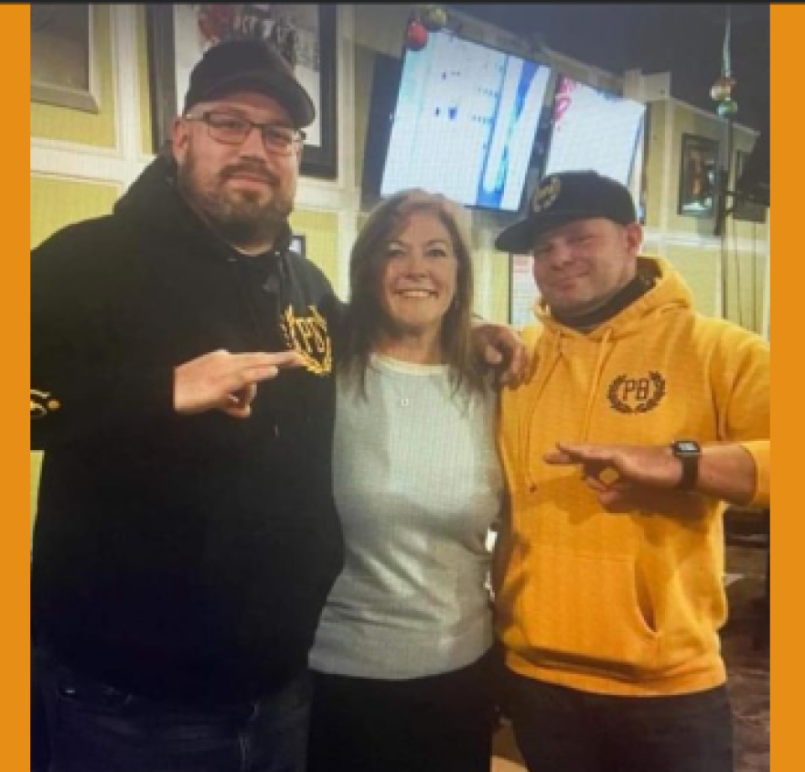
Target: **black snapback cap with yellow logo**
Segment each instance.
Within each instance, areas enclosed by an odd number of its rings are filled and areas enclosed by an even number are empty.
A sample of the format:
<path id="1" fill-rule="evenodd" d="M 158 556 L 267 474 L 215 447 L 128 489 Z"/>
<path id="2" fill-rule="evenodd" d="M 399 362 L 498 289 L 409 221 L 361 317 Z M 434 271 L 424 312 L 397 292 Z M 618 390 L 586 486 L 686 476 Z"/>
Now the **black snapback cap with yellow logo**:
<path id="1" fill-rule="evenodd" d="M 222 42 L 207 50 L 192 72 L 183 110 L 184 115 L 197 103 L 213 99 L 240 90 L 256 91 L 270 96 L 285 108 L 296 127 L 306 127 L 314 121 L 316 113 L 311 97 L 296 78 L 293 67 L 287 62 L 271 43 L 256 39 L 242 39 Z"/>
<path id="2" fill-rule="evenodd" d="M 527 216 L 499 234 L 494 246 L 501 251 L 521 253 L 531 252 L 536 237 L 549 229 L 578 220 L 594 218 L 606 218 L 623 225 L 638 221 L 630 190 L 615 180 L 592 171 L 570 171 L 548 175 L 542 179 L 532 195 Z"/>

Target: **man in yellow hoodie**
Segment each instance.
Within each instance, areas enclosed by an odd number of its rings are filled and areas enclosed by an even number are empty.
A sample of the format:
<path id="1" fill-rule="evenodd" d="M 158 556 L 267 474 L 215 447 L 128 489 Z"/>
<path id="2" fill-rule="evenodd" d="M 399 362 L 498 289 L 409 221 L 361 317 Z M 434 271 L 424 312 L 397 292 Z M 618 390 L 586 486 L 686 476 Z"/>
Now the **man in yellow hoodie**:
<path id="1" fill-rule="evenodd" d="M 535 309 L 539 324 L 525 331 L 534 355 L 528 384 L 503 396 L 500 445 L 511 497 L 511 518 L 500 540 L 497 586 L 498 631 L 506 650 L 506 694 L 517 740 L 531 772 L 730 772 L 732 768 L 732 723 L 718 633 L 726 618 L 722 514 L 727 502 L 761 506 L 769 503 L 769 351 L 763 339 L 726 321 L 702 317 L 692 310 L 689 289 L 667 261 L 639 256 L 642 233 L 628 189 L 593 172 L 565 172 L 544 178 L 534 193 L 527 218 L 502 232 L 495 245 L 503 251 L 534 254 L 534 277 L 542 297 Z"/>

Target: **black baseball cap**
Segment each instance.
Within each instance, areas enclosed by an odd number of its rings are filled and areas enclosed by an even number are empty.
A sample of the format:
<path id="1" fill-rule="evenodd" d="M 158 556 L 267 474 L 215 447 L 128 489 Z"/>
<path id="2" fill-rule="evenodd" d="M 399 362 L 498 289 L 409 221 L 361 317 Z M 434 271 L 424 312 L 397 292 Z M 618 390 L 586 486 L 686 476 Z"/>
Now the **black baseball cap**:
<path id="1" fill-rule="evenodd" d="M 495 247 L 501 251 L 523 253 L 532 251 L 536 237 L 549 229 L 578 220 L 593 218 L 606 218 L 623 225 L 638 221 L 630 190 L 615 180 L 592 171 L 568 171 L 549 175 L 541 180 L 531 197 L 528 214 L 525 219 L 511 226 L 500 233 L 495 242 Z"/>
<path id="2" fill-rule="evenodd" d="M 224 41 L 207 50 L 191 73 L 189 87 L 185 99 L 183 114 L 187 113 L 195 104 L 239 90 L 253 90 L 271 96 L 286 110 L 296 127 L 306 127 L 315 120 L 315 108 L 311 98 L 296 78 L 293 69 L 274 46 L 260 39 Z"/>

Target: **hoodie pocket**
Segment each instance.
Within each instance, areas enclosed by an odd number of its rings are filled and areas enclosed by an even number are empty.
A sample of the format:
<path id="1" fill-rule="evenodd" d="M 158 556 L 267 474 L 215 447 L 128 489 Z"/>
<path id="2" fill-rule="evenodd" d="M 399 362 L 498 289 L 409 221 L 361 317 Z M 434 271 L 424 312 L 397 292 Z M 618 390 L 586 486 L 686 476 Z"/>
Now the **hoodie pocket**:
<path id="1" fill-rule="evenodd" d="M 575 553 L 549 547 L 534 547 L 525 570 L 524 584 L 520 597 L 519 614 L 526 642 L 543 662 L 562 662 L 575 661 L 578 665 L 604 668 L 630 674 L 656 667 L 659 653 L 660 635 L 649 625 L 650 609 L 642 609 L 638 600 L 636 563 L 633 557 Z"/>

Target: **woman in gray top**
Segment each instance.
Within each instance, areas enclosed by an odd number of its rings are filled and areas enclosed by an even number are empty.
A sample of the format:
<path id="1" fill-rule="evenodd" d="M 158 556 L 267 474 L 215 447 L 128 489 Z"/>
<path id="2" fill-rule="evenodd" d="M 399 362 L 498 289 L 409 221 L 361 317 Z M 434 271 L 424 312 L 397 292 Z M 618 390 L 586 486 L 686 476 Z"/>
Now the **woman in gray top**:
<path id="1" fill-rule="evenodd" d="M 334 490 L 345 538 L 345 567 L 328 598 L 310 660 L 316 677 L 310 744 L 310 772 L 487 772 L 491 758 L 493 639 L 488 582 L 490 559 L 487 536 L 502 507 L 502 480 L 494 442 L 495 397 L 474 365 L 469 344 L 473 283 L 468 241 L 459 220 L 464 212 L 443 197 L 417 190 L 398 193 L 376 208 L 358 237 L 351 258 L 351 290 L 338 377 L 334 461 Z"/>

